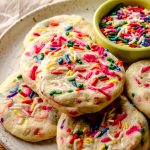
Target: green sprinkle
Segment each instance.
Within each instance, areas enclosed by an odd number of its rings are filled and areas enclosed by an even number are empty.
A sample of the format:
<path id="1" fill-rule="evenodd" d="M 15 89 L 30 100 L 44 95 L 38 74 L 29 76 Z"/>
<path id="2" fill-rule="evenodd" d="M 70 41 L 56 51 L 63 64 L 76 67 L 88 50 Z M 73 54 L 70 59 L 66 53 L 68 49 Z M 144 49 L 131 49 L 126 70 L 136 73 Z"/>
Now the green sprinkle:
<path id="1" fill-rule="evenodd" d="M 18 89 L 19 94 L 21 92 L 23 91 L 20 89 Z"/>
<path id="2" fill-rule="evenodd" d="M 67 46 L 69 47 L 73 47 L 74 45 L 75 44 L 71 41 L 68 41 Z"/>
<path id="3" fill-rule="evenodd" d="M 66 91 L 69 93 L 72 93 L 74 91 L 70 89 L 71 90 Z"/>
<path id="4" fill-rule="evenodd" d="M 139 131 L 143 134 L 145 133 L 145 132 L 144 128 L 143 128 Z"/>
<path id="5" fill-rule="evenodd" d="M 144 144 L 144 139 L 142 137 L 141 142 L 142 147 Z"/>
<path id="6" fill-rule="evenodd" d="M 129 42 L 128 41 L 120 37 L 118 37 L 118 40 L 120 40 L 125 43 Z"/>
<path id="7" fill-rule="evenodd" d="M 105 145 L 105 150 L 109 149 L 108 148 L 108 145 Z"/>
<path id="8" fill-rule="evenodd" d="M 66 36 L 69 36 L 69 32 L 66 32 Z"/>
<path id="9" fill-rule="evenodd" d="M 50 92 L 49 95 L 51 95 L 51 96 L 55 94 L 62 94 L 62 91 L 58 90 L 54 90 Z"/>
<path id="10" fill-rule="evenodd" d="M 109 57 L 108 59 L 107 57 L 107 61 L 112 62 L 110 63 L 114 63 L 114 60 L 113 59 Z"/>
<path id="11" fill-rule="evenodd" d="M 75 81 L 75 78 L 69 78 L 68 81 L 70 82 Z"/>
<path id="12" fill-rule="evenodd" d="M 17 78 L 18 79 L 22 79 L 22 75 L 18 75 Z"/>
<path id="13" fill-rule="evenodd" d="M 77 61 L 76 59 L 76 63 L 81 64 L 82 64 L 82 61 L 78 59 Z"/>
<path id="14" fill-rule="evenodd" d="M 83 133 L 83 131 L 79 130 L 75 132 L 77 133 L 75 134 L 82 135 Z"/>
<path id="15" fill-rule="evenodd" d="M 108 25 L 105 23 L 101 23 L 100 26 L 100 28 L 104 28 Z"/>
<path id="16" fill-rule="evenodd" d="M 76 87 L 81 88 L 83 87 L 83 84 L 77 84 L 79 85 Z"/>
<path id="17" fill-rule="evenodd" d="M 113 64 L 109 64 L 111 65 L 107 67 L 111 70 L 114 70 L 116 68 Z"/>
<path id="18" fill-rule="evenodd" d="M 132 93 L 131 96 L 134 97 L 135 95 L 135 93 Z"/>
<path id="19" fill-rule="evenodd" d="M 106 78 L 106 76 L 104 75 L 100 76 L 99 75 L 98 79 Z"/>
<path id="20" fill-rule="evenodd" d="M 44 58 L 44 53 L 40 53 L 40 60 L 43 60 Z"/>
<path id="21" fill-rule="evenodd" d="M 86 47 L 89 51 L 91 49 L 89 45 L 87 44 L 86 43 Z"/>

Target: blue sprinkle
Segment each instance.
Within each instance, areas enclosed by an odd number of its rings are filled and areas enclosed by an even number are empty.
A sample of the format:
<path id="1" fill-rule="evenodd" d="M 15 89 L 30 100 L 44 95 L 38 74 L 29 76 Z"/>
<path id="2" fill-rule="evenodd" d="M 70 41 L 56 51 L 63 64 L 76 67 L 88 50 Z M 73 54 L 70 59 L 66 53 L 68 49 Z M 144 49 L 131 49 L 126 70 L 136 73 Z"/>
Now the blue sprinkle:
<path id="1" fill-rule="evenodd" d="M 67 31 L 68 31 L 72 29 L 73 27 L 74 26 L 69 26 L 64 30 Z"/>
<path id="2" fill-rule="evenodd" d="M 32 98 L 34 96 L 35 92 L 33 91 L 32 90 L 29 96 L 29 98 Z"/>
<path id="3" fill-rule="evenodd" d="M 58 63 L 61 65 L 63 62 L 63 58 L 59 58 Z"/>
<path id="4" fill-rule="evenodd" d="M 120 67 L 119 66 L 115 66 L 115 69 L 119 71 L 121 71 Z"/>
<path id="5" fill-rule="evenodd" d="M 77 85 L 76 81 L 72 81 L 72 85 L 75 87 L 77 87 Z"/>
<path id="6" fill-rule="evenodd" d="M 65 57 L 67 62 L 70 63 L 71 63 L 71 61 L 68 54 L 66 54 Z"/>
<path id="7" fill-rule="evenodd" d="M 110 38 L 111 41 L 116 41 L 118 37 L 113 37 L 115 38 Z"/>
<path id="8" fill-rule="evenodd" d="M 58 48 L 52 47 L 50 47 L 50 50 L 56 50 Z"/>
<path id="9" fill-rule="evenodd" d="M 38 62 L 40 63 L 42 61 L 36 56 L 32 57 Z"/>
<path id="10" fill-rule="evenodd" d="M 121 27 L 118 27 L 117 29 L 118 33 L 121 29 Z"/>
<path id="11" fill-rule="evenodd" d="M 108 127 L 106 128 L 100 132 L 101 133 L 97 136 L 100 137 L 106 133 L 109 129 Z"/>

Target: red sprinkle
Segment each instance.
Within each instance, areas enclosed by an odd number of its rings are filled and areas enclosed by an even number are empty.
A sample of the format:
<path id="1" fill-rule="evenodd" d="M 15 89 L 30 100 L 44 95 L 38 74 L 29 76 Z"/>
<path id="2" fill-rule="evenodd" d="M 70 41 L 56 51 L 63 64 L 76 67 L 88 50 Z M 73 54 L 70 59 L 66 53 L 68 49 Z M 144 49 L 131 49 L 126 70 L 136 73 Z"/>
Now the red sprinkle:
<path id="1" fill-rule="evenodd" d="M 40 36 L 40 34 L 36 32 L 32 34 L 35 36 Z"/>
<path id="2" fill-rule="evenodd" d="M 141 84 L 141 81 L 139 79 L 135 78 L 135 79 L 137 83 L 137 84 Z"/>
<path id="3" fill-rule="evenodd" d="M 124 113 L 122 114 L 118 117 L 118 118 L 113 121 L 115 122 L 112 122 L 112 126 L 117 125 L 119 121 L 121 121 L 127 117 L 127 115 L 128 114 Z"/>
<path id="4" fill-rule="evenodd" d="M 139 126 L 133 125 L 130 129 L 126 131 L 126 135 L 129 135 L 140 130 L 138 127 Z"/>
<path id="5" fill-rule="evenodd" d="M 55 21 L 51 21 L 49 25 L 52 26 L 58 26 L 59 24 L 59 23 Z"/>
<path id="6" fill-rule="evenodd" d="M 99 79 L 97 78 L 95 78 L 91 84 L 92 86 L 96 86 L 97 83 Z"/>
<path id="7" fill-rule="evenodd" d="M 100 141 L 104 143 L 107 142 L 111 141 L 112 140 L 108 137 L 104 138 Z"/>
<path id="8" fill-rule="evenodd" d="M 114 133 L 114 137 L 116 138 L 119 137 L 120 133 L 120 131 L 116 133 Z"/>
<path id="9" fill-rule="evenodd" d="M 33 66 L 31 70 L 30 77 L 33 81 L 34 80 L 36 79 L 36 73 L 35 75 L 37 68 L 38 70 L 38 66 Z"/>
<path id="10" fill-rule="evenodd" d="M 22 103 L 29 104 L 30 104 L 34 101 L 32 99 L 28 99 L 23 101 L 22 102 Z"/>
<path id="11" fill-rule="evenodd" d="M 142 73 L 146 72 L 150 70 L 150 66 L 147 66 L 142 68 L 141 73 Z"/>
<path id="12" fill-rule="evenodd" d="M 86 78 L 85 76 L 86 80 L 87 80 L 92 76 L 93 72 L 88 72 L 90 73 L 86 74 Z"/>
<path id="13" fill-rule="evenodd" d="M 51 74 L 63 74 L 63 71 L 52 71 Z"/>
<path id="14" fill-rule="evenodd" d="M 74 134 L 71 140 L 70 139 L 70 144 L 73 144 L 75 140 L 76 139 L 80 136 L 78 134 Z"/>
<path id="15" fill-rule="evenodd" d="M 76 70 L 75 68 L 75 73 L 76 71 L 81 72 L 85 72 L 87 70 L 84 68 L 77 68 Z"/>

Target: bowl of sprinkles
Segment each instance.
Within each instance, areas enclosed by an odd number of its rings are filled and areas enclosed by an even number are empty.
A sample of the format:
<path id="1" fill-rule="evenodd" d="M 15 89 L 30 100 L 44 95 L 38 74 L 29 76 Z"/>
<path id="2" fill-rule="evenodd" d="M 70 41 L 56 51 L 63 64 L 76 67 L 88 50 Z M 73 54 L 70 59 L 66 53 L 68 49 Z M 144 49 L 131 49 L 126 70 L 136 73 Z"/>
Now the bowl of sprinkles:
<path id="1" fill-rule="evenodd" d="M 96 38 L 98 43 L 103 46 L 109 49 L 113 53 L 125 62 L 127 63 L 131 63 L 137 60 L 145 58 L 150 58 L 150 4 L 148 0 L 108 0 L 99 7 L 95 13 L 93 20 L 94 28 L 96 32 Z"/>

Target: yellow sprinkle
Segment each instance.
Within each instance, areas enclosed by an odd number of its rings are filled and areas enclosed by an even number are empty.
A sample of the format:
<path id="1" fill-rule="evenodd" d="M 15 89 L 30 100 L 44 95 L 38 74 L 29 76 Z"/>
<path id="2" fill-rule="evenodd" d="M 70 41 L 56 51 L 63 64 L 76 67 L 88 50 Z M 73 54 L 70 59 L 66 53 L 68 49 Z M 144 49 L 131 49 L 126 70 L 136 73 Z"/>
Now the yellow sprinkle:
<path id="1" fill-rule="evenodd" d="M 23 117 L 23 115 L 18 112 L 20 111 L 14 110 L 12 111 L 19 117 Z"/>
<path id="2" fill-rule="evenodd" d="M 17 80 L 18 79 L 13 79 L 13 82 L 16 82 Z"/>
<path id="3" fill-rule="evenodd" d="M 118 81 L 118 80 L 113 79 L 109 81 L 108 80 L 107 84 L 116 83 L 117 85 Z"/>
<path id="4" fill-rule="evenodd" d="M 113 144 L 117 144 L 117 140 L 116 142 L 114 139 Z"/>
<path id="5" fill-rule="evenodd" d="M 52 56 L 49 56 L 53 58 L 56 57 L 62 56 L 62 54 L 60 53 L 56 53 Z"/>
<path id="6" fill-rule="evenodd" d="M 19 92 L 18 95 L 22 100 L 25 100 L 27 98 L 23 97 Z"/>
<path id="7" fill-rule="evenodd" d="M 53 66 L 57 64 L 57 62 L 53 62 L 49 64 L 44 68 L 47 69 L 48 69 Z"/>
<path id="8" fill-rule="evenodd" d="M 75 49 L 72 47 L 68 48 L 72 51 Z"/>
<path id="9" fill-rule="evenodd" d="M 24 125 L 26 126 L 28 122 L 26 118 L 23 124 Z"/>
<path id="10" fill-rule="evenodd" d="M 86 138 L 85 141 L 85 143 L 89 144 L 94 142 L 95 141 L 91 138 Z"/>
<path id="11" fill-rule="evenodd" d="M 39 28 L 38 31 L 38 32 L 42 33 L 40 32 L 47 32 L 48 31 L 47 28 Z"/>
<path id="12" fill-rule="evenodd" d="M 30 41 L 32 42 L 35 38 L 34 37 L 30 37 L 29 40 Z"/>
<path id="13" fill-rule="evenodd" d="M 31 106 L 31 111 L 33 111 L 35 107 L 36 103 L 34 101 Z"/>
<path id="14" fill-rule="evenodd" d="M 65 74 L 68 76 L 72 76 L 73 75 L 73 71 L 71 70 L 70 70 Z"/>
<path id="15" fill-rule="evenodd" d="M 99 150 L 105 150 L 105 145 L 103 144 L 101 145 Z"/>
<path id="16" fill-rule="evenodd" d="M 126 123 L 123 125 L 125 125 L 125 129 L 128 129 L 129 126 L 128 122 L 124 122 Z"/>
<path id="17" fill-rule="evenodd" d="M 84 134 L 88 129 L 86 126 L 83 130 Z"/>
<path id="18" fill-rule="evenodd" d="M 69 59 L 70 57 L 71 63 L 72 61 L 75 65 L 75 61 L 74 58 L 70 56 Z"/>

